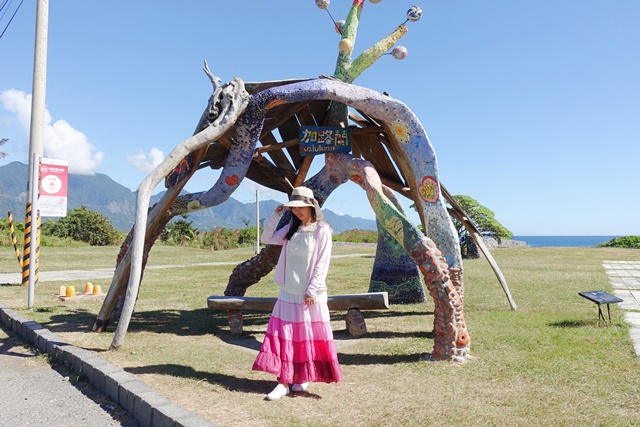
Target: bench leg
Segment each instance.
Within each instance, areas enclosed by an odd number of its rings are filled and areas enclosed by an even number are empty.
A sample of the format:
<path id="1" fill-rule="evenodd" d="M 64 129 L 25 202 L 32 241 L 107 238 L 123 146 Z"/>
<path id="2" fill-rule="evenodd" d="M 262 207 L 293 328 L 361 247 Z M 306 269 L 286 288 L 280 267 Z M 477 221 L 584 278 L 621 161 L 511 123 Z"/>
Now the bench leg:
<path id="1" fill-rule="evenodd" d="M 365 320 L 361 313 L 360 309 L 354 308 L 350 308 L 347 313 L 346 320 L 346 328 L 350 335 L 355 338 L 359 338 L 366 334 L 367 330 Z"/>
<path id="2" fill-rule="evenodd" d="M 237 337 L 241 336 L 243 331 L 243 316 L 241 311 L 232 310 L 227 311 L 228 316 L 228 320 L 230 328 L 230 332 L 232 336 Z"/>

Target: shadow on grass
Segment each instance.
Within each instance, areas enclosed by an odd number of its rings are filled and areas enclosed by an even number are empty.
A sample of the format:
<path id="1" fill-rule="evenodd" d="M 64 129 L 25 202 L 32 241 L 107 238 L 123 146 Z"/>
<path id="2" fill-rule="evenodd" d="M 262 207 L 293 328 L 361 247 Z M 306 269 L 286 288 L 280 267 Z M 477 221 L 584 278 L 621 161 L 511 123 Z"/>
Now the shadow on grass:
<path id="1" fill-rule="evenodd" d="M 216 335 L 216 337 L 225 343 L 230 345 L 247 348 L 253 350 L 257 352 L 261 349 L 262 341 L 257 338 L 257 335 L 263 335 L 261 334 L 255 334 L 251 332 L 244 331 L 242 336 L 238 337 L 231 336 L 229 332 L 222 332 Z"/>
<path id="2" fill-rule="evenodd" d="M 211 310 L 205 309 L 198 309 L 194 310 L 163 310 L 140 312 L 135 312 L 132 316 L 128 331 L 133 332 L 141 332 L 141 331 L 172 334 L 182 336 L 205 335 L 214 333 L 216 325 L 227 324 L 226 314 L 218 316 L 212 316 Z M 84 309 L 72 309 L 65 313 L 52 315 L 48 321 L 43 321 L 41 324 L 53 332 L 74 332 L 91 330 L 96 320 L 97 314 Z M 110 322 L 108 330 L 115 330 L 118 322 Z"/>
<path id="3" fill-rule="evenodd" d="M 362 364 L 401 363 L 414 362 L 423 354 L 417 356 L 411 355 L 380 355 L 376 356 L 347 354 L 349 355 L 340 355 L 340 364 L 346 359 L 346 364 Z M 387 338 L 412 338 L 433 339 L 433 333 L 429 332 L 386 332 L 382 331 L 378 332 L 370 333 L 361 338 L 352 338 L 345 329 L 340 331 L 334 331 L 334 341 L 351 340 L 382 339 Z M 218 339 L 229 345 L 250 349 L 257 352 L 261 349 L 262 342 L 261 338 L 264 332 L 257 332 L 244 330 L 242 336 L 238 337 L 233 337 L 226 331 L 215 334 Z M 352 362 L 348 361 L 355 360 Z"/>
<path id="4" fill-rule="evenodd" d="M 157 374 L 192 379 L 198 381 L 204 380 L 213 385 L 219 385 L 230 391 L 266 394 L 272 390 L 275 384 L 275 380 L 257 380 L 238 377 L 217 373 L 198 371 L 189 366 L 173 364 L 167 364 L 163 365 L 152 365 L 140 367 L 135 367 L 125 368 L 125 371 L 134 374 Z"/>
<path id="5" fill-rule="evenodd" d="M 192 310 L 158 310 L 133 313 L 128 332 L 150 332 L 160 334 L 171 334 L 179 336 L 202 336 L 212 334 L 228 344 L 240 346 L 256 350 L 260 348 L 260 341 L 256 338 L 265 332 L 271 313 L 263 312 L 244 312 L 243 317 L 244 332 L 242 337 L 232 337 L 229 332 L 228 318 L 226 312 L 215 311 L 205 308 Z M 85 309 L 80 308 L 71 310 L 63 314 L 53 314 L 48 321 L 42 322 L 43 326 L 55 333 L 62 332 L 91 331 L 96 319 L 96 314 Z M 433 339 L 433 331 L 416 331 L 402 332 L 390 330 L 370 332 L 360 339 L 413 338 Z M 363 312 L 365 319 L 388 317 L 400 317 L 429 314 L 421 311 L 402 312 L 388 311 L 383 312 L 375 311 L 367 311 Z M 354 340 L 344 329 L 336 329 L 334 333 L 335 340 Z M 341 312 L 332 312 L 332 321 L 340 321 L 345 319 L 346 314 Z M 110 323 L 109 330 L 115 330 L 117 323 Z"/>
<path id="6" fill-rule="evenodd" d="M 425 316 L 434 315 L 434 311 L 406 311 L 384 310 L 361 310 L 362 313 L 365 319 L 372 318 L 385 318 L 396 317 L 419 316 Z"/>
<path id="7" fill-rule="evenodd" d="M 60 332 L 67 332 L 90 331 L 96 319 L 96 314 L 85 309 L 70 309 L 67 313 L 61 314 L 53 314 L 48 321 L 42 321 L 41 324 L 46 328 L 55 333 Z M 46 309 L 36 309 L 36 311 L 43 312 L 47 312 L 52 310 Z"/>
<path id="8" fill-rule="evenodd" d="M 582 320 L 565 320 L 558 322 L 551 323 L 547 326 L 555 327 L 568 328 L 573 328 L 590 327 L 594 326 L 595 322 L 589 322 Z"/>
<path id="9" fill-rule="evenodd" d="M 338 360 L 341 365 L 390 365 L 404 363 L 415 363 L 420 361 L 420 358 L 425 354 L 424 353 L 400 354 L 348 354 L 338 353 Z"/>
<path id="10" fill-rule="evenodd" d="M 434 337 L 433 331 L 409 331 L 405 332 L 393 331 L 382 331 L 368 332 L 363 336 L 359 338 L 354 338 L 345 330 L 334 331 L 334 340 L 358 340 L 377 339 L 400 338 L 410 338 L 433 339 Z"/>

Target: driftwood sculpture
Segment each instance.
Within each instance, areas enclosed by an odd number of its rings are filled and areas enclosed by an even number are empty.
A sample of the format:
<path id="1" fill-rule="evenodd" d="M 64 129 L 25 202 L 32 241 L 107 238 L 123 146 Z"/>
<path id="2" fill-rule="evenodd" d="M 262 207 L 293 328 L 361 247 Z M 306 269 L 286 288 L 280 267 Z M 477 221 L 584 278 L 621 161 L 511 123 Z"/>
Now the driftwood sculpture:
<path id="1" fill-rule="evenodd" d="M 334 76 L 312 79 L 254 83 L 243 83 L 239 78 L 223 86 L 204 65 L 215 89 L 192 137 L 182 142 L 143 182 L 138 189 L 135 226 L 122 246 L 112 282 L 93 329 L 102 332 L 112 320 L 119 320 L 111 348 L 121 348 L 130 321 L 149 250 L 166 224 L 175 216 L 217 205 L 227 200 L 245 178 L 283 192 L 291 192 L 289 182 L 312 188 L 321 205 L 340 184 L 352 180 L 364 190 L 377 217 L 379 240 L 369 291 L 387 291 L 392 302 L 414 302 L 424 300 L 424 286 L 435 302 L 434 349 L 424 359 L 465 361 L 468 357 L 470 340 L 463 313 L 463 270 L 458 237 L 444 199 L 452 202 L 452 212 L 473 230 L 472 234 L 494 268 L 512 307 L 515 308 L 504 279 L 473 225 L 440 183 L 435 153 L 419 120 L 405 104 L 385 94 L 351 84 L 355 78 L 390 49 L 408 30 L 404 24 L 352 61 L 352 54 L 363 0 L 354 0 L 346 21 L 335 24 L 342 37 Z M 324 166 L 314 177 L 306 178 L 314 156 L 300 156 L 300 125 L 350 127 L 352 132 L 352 153 L 324 153 Z M 268 245 L 255 257 L 237 266 L 231 275 L 225 294 L 240 296 L 275 266 L 281 247 Z M 215 185 L 209 191 L 179 196 L 180 191 L 196 170 L 208 166 L 222 171 Z M 406 197 L 417 206 L 425 234 L 408 220 L 396 193 Z M 164 178 L 169 189 L 160 201 L 149 209 L 150 192 Z M 417 21 L 423 12 L 414 6 L 407 13 L 407 21 Z M 407 50 L 396 46 L 394 56 L 403 58 Z M 317 0 L 316 4 L 324 10 L 329 0 Z M 275 130 L 284 140 L 276 140 Z"/>

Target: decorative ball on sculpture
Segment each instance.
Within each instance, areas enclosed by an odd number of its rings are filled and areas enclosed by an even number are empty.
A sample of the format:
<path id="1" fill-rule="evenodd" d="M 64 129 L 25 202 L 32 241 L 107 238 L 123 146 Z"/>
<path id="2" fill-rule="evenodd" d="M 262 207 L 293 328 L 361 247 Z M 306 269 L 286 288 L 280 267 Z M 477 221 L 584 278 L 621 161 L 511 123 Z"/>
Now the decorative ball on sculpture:
<path id="1" fill-rule="evenodd" d="M 408 51 L 406 47 L 402 46 L 396 46 L 392 51 L 392 56 L 397 60 L 402 60 L 406 58 L 408 54 Z"/>
<path id="2" fill-rule="evenodd" d="M 370 3 L 375 4 L 377 4 L 381 2 L 383 0 L 370 0 Z"/>
<path id="3" fill-rule="evenodd" d="M 329 7 L 330 3 L 330 0 L 315 0 L 316 6 L 321 9 L 325 9 L 325 10 Z"/>
<path id="4" fill-rule="evenodd" d="M 352 41 L 348 39 L 342 39 L 339 44 L 339 51 L 345 54 L 350 54 L 352 51 L 354 46 Z"/>
<path id="5" fill-rule="evenodd" d="M 339 20 L 335 22 L 335 29 L 338 34 L 342 35 L 342 32 L 345 24 L 345 20 Z"/>
<path id="6" fill-rule="evenodd" d="M 423 13 L 422 9 L 418 6 L 413 6 L 406 12 L 407 19 L 413 22 L 417 21 L 421 18 Z"/>

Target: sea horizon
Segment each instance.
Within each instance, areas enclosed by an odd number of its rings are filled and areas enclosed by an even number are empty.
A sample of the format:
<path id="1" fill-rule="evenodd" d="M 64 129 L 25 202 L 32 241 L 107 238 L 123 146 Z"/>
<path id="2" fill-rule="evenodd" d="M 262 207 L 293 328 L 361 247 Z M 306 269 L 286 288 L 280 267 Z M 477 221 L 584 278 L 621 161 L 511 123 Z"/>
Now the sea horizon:
<path id="1" fill-rule="evenodd" d="M 513 236 L 511 240 L 526 242 L 527 246 L 536 247 L 595 247 L 601 243 L 608 242 L 613 239 L 620 236 L 550 236 L 543 235 L 533 236 Z"/>

